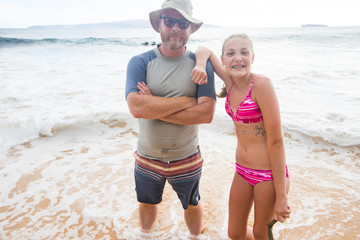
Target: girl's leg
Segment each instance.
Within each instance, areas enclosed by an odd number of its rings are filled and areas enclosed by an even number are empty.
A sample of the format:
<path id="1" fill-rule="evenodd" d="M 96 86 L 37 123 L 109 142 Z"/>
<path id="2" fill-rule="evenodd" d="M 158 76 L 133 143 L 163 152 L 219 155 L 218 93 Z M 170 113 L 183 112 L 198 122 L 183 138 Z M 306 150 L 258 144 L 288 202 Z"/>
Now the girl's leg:
<path id="1" fill-rule="evenodd" d="M 251 229 L 250 227 L 250 232 L 247 226 L 248 219 L 253 202 L 253 187 L 236 172 L 231 186 L 229 200 L 229 215 L 228 230 L 228 234 L 231 239 L 254 239 Z"/>
<path id="2" fill-rule="evenodd" d="M 273 181 L 265 181 L 260 183 L 259 183 L 254 186 L 254 216 L 255 216 L 253 233 L 256 239 L 262 239 L 267 240 L 268 238 L 267 224 L 274 218 L 275 191 Z"/>
<path id="3" fill-rule="evenodd" d="M 255 217 L 254 226 L 254 235 L 256 239 L 268 239 L 268 228 L 267 224 L 275 218 L 274 210 L 274 206 L 276 197 L 274 185 L 273 181 L 265 181 L 260 183 L 259 183 L 254 186 L 254 213 Z M 286 182 L 286 190 L 288 194 L 290 185 L 290 181 L 287 177 Z"/>

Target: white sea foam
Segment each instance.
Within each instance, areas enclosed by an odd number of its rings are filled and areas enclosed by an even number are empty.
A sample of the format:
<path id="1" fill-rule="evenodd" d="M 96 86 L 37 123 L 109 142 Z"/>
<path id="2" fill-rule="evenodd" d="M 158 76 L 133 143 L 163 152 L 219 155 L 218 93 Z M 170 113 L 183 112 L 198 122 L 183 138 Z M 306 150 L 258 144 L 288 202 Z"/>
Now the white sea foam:
<path id="1" fill-rule="evenodd" d="M 143 31 L 140 38 L 134 38 L 139 30 L 119 31 L 100 31 L 95 34 L 81 30 L 55 30 L 41 31 L 37 29 L 2 33 L 3 37 L 16 37 L 19 41 L 10 46 L 3 45 L 1 58 L 1 80 L 0 101 L 4 109 L 0 114 L 0 146 L 4 148 L 33 139 L 40 135 L 51 135 L 51 128 L 69 118 L 77 122 L 75 115 L 82 119 L 96 112 L 126 111 L 124 92 L 126 65 L 131 56 L 150 49 L 140 43 L 156 39 L 156 35 L 150 31 Z M 307 32 L 311 30 L 295 29 L 282 29 L 277 35 L 274 31 L 264 30 L 263 32 L 251 29 L 238 30 L 230 29 L 221 29 L 223 34 L 219 34 L 219 30 L 202 32 L 192 38 L 188 47 L 193 50 L 199 45 L 206 45 L 216 52 L 220 50 L 223 39 L 236 31 L 247 31 L 253 38 L 255 47 L 256 57 L 253 68 L 256 73 L 266 74 L 273 80 L 281 106 L 283 122 L 288 129 L 299 131 L 312 137 L 320 137 L 329 142 L 343 146 L 360 145 L 360 129 L 358 124 L 360 116 L 357 106 L 360 100 L 357 91 L 360 87 L 357 76 L 359 76 L 359 48 L 348 33 L 349 29 L 329 29 L 327 33 Z M 30 44 L 20 39 L 40 39 L 61 39 L 44 44 L 36 42 Z M 338 57 L 333 58 L 333 43 L 339 41 Z M 323 39 L 327 36 L 331 40 L 328 44 L 318 43 L 316 39 Z M 90 39 L 96 37 L 97 42 L 84 42 L 83 39 Z M 223 84 L 217 77 L 217 90 Z M 347 37 L 348 46 L 341 42 Z M 67 44 L 65 39 L 70 39 L 73 43 Z M 108 41 L 109 37 L 114 40 L 115 44 Z M 126 41 L 133 41 L 134 44 L 127 44 Z M 356 34 L 358 28 L 351 30 Z M 343 31 L 345 35 L 336 32 Z M 337 61 L 341 56 L 342 62 Z"/>
<path id="2" fill-rule="evenodd" d="M 131 117 L 125 100 L 124 91 L 127 63 L 131 56 L 152 49 L 140 44 L 146 41 L 158 41 L 157 35 L 149 30 L 117 30 L 94 33 L 83 31 L 66 30 L 51 32 L 22 30 L 4 32 L 0 31 L 0 37 L 40 40 L 1 45 L 0 66 L 0 173 L 1 177 L 0 188 L 0 239 L 32 239 L 43 238 L 66 239 L 72 238 L 89 239 L 111 239 L 115 236 L 120 239 L 135 239 L 139 237 L 139 222 L 134 187 L 132 154 L 136 147 L 138 129 L 137 120 Z M 292 184 L 289 196 L 293 216 L 284 224 L 275 224 L 274 235 L 281 239 L 355 239 L 359 237 L 360 204 L 359 125 L 360 119 L 358 105 L 360 46 L 347 32 L 358 34 L 359 29 L 330 28 L 322 33 L 306 29 L 280 29 L 276 31 L 267 29 L 211 29 L 195 34 L 189 44 L 189 48 L 194 50 L 198 45 L 207 45 L 217 52 L 221 49 L 222 40 L 233 32 L 247 32 L 253 37 L 256 54 L 254 72 L 268 75 L 273 81 L 280 103 L 286 153 Z M 233 124 L 224 111 L 224 99 L 218 99 L 213 123 L 200 126 L 200 145 L 205 162 L 201 183 L 201 195 L 205 213 L 204 239 L 226 239 L 228 194 L 234 170 L 234 160 L 236 141 Z M 175 193 L 167 186 L 153 235 L 154 239 L 187 239 L 187 229 L 183 219 L 183 213 Z M 217 77 L 216 88 L 220 89 L 222 83 Z M 61 40 L 41 40 L 46 38 L 57 38 Z M 337 45 L 336 54 L 332 48 Z"/>

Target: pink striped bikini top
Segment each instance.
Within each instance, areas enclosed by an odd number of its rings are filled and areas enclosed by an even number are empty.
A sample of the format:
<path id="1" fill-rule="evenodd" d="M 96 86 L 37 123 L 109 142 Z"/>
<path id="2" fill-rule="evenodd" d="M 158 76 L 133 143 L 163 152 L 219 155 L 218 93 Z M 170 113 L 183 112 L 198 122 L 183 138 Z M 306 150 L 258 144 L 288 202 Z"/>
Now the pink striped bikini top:
<path id="1" fill-rule="evenodd" d="M 225 106 L 225 110 L 230 117 L 231 117 L 233 121 L 249 124 L 251 123 L 255 123 L 263 121 L 263 119 L 261 111 L 257 104 L 255 103 L 251 97 L 251 95 L 253 84 L 253 83 L 255 76 L 251 83 L 249 92 L 247 94 L 239 105 L 236 111 L 236 114 L 233 113 L 230 102 L 230 92 L 235 82 L 232 85 L 229 90 L 227 94 Z"/>

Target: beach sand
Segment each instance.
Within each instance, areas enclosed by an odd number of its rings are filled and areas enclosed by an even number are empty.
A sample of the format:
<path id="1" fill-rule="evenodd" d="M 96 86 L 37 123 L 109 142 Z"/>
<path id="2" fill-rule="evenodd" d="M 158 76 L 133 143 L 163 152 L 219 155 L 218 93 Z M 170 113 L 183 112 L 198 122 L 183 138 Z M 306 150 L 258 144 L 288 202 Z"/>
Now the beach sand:
<path id="1" fill-rule="evenodd" d="M 0 152 L 0 175 L 1 179 L 0 202 L 0 239 L 139 239 L 139 224 L 133 175 L 134 161 L 132 156 L 137 140 L 137 121 L 129 116 L 122 116 L 118 120 L 114 119 L 91 124 L 53 128 L 53 136 L 40 138 L 14 147 L 6 151 Z M 320 139 L 303 139 L 292 132 L 285 132 L 286 151 L 291 180 L 289 199 L 292 211 L 291 218 L 283 224 L 277 223 L 274 227 L 274 234 L 277 239 L 360 239 L 360 177 L 359 148 L 345 148 L 329 144 Z M 230 126 L 222 131 L 213 131 L 211 124 L 200 127 L 201 150 L 205 161 L 200 189 L 204 215 L 203 239 L 227 239 L 227 203 L 230 186 L 234 172 L 235 137 Z M 167 184 L 157 220 L 154 227 L 153 239 L 187 239 L 187 229 L 183 219 L 183 211 L 176 195 Z M 316 159 L 327 159 L 334 164 L 323 166 L 323 162 Z M 248 223 L 253 224 L 253 212 Z M 338 171 L 339 167 L 347 171 Z"/>

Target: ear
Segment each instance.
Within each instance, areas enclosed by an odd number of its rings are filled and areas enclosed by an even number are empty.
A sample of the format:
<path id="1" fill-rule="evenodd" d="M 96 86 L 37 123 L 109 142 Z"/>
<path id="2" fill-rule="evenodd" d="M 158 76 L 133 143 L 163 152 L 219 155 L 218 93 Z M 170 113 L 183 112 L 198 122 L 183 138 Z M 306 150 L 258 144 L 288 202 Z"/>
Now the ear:
<path id="1" fill-rule="evenodd" d="M 251 63 L 253 63 L 255 55 L 255 53 L 252 54 L 252 59 Z"/>

